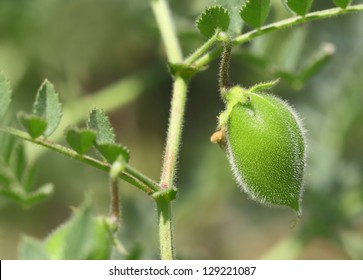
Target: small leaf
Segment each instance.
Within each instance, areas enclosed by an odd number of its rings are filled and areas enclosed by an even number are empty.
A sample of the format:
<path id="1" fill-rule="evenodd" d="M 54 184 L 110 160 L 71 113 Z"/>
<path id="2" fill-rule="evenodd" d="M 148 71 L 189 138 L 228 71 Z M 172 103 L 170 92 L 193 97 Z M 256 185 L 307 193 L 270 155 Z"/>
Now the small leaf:
<path id="1" fill-rule="evenodd" d="M 55 90 L 53 85 L 47 80 L 45 80 L 38 91 L 34 105 L 33 112 L 35 115 L 46 120 L 47 124 L 47 127 L 43 135 L 47 137 L 53 133 L 58 126 L 60 122 L 62 115 L 62 109 L 61 104 L 59 101 L 59 97 Z"/>
<path id="2" fill-rule="evenodd" d="M 196 25 L 201 34 L 202 34 L 207 37 L 211 37 L 215 34 L 216 30 L 227 31 L 229 26 L 230 20 L 229 12 L 224 8 L 222 6 L 216 5 L 218 6 L 213 6 L 206 9 L 198 18 L 196 22 Z"/>
<path id="3" fill-rule="evenodd" d="M 33 238 L 27 236 L 23 236 L 20 243 L 20 259 L 27 260 L 47 260 L 51 259 L 45 248 L 43 243 L 40 241 Z"/>
<path id="4" fill-rule="evenodd" d="M 301 16 L 305 16 L 309 11 L 313 2 L 313 0 L 287 0 L 286 2 L 288 7 L 295 13 Z"/>
<path id="5" fill-rule="evenodd" d="M 344 9 L 353 1 L 349 0 L 333 0 L 334 3 L 339 7 L 343 9 Z"/>
<path id="6" fill-rule="evenodd" d="M 5 114 L 8 108 L 11 101 L 11 92 L 9 83 L 4 74 L 5 73 L 0 72 L 0 118 L 2 118 Z"/>
<path id="7" fill-rule="evenodd" d="M 104 143 L 115 143 L 115 136 L 114 131 L 107 116 L 105 114 L 103 110 L 96 108 L 95 108 L 90 112 L 89 117 L 87 124 L 88 128 L 95 131 L 96 133 L 96 139 L 97 143 L 101 144 Z"/>
<path id="8" fill-rule="evenodd" d="M 239 14 L 239 10 L 245 0 L 215 0 L 215 4 L 220 5 L 229 11 L 230 15 L 230 22 L 228 30 L 228 32 L 231 36 L 235 36 L 240 34 L 242 30 L 243 22 Z"/>
<path id="9" fill-rule="evenodd" d="M 279 79 L 274 80 L 269 82 L 261 83 L 255 85 L 248 89 L 250 92 L 257 93 L 262 93 L 271 90 L 279 81 Z"/>
<path id="10" fill-rule="evenodd" d="M 37 138 L 42 135 L 45 131 L 47 127 L 47 123 L 45 119 L 41 117 L 35 115 L 31 115 L 24 113 L 20 112 L 18 115 L 18 118 L 20 122 L 24 128 L 30 135 L 33 139 Z"/>
<path id="11" fill-rule="evenodd" d="M 93 145 L 96 137 L 96 133 L 92 130 L 84 129 L 73 128 L 69 128 L 66 132 L 66 139 L 68 143 L 76 152 L 80 154 L 84 154 L 88 152 L 89 150 Z"/>
<path id="12" fill-rule="evenodd" d="M 125 147 L 118 144 L 104 143 L 102 144 L 97 144 L 96 147 L 97 149 L 106 160 L 110 163 L 112 163 L 116 161 L 119 156 L 122 156 L 124 160 L 126 163 L 128 162 L 130 157 L 129 154 L 129 150 Z"/>
<path id="13" fill-rule="evenodd" d="M 260 28 L 264 23 L 268 15 L 270 6 L 270 0 L 247 0 L 243 6 L 242 6 L 240 11 L 240 15 L 244 21 L 245 22 L 249 25 L 255 28 Z"/>

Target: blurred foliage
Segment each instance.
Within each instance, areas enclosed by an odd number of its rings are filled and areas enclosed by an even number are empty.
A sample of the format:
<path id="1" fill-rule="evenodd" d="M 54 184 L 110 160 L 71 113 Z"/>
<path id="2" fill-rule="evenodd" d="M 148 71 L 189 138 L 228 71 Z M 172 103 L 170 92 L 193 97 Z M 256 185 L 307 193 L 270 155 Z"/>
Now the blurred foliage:
<path id="1" fill-rule="evenodd" d="M 304 119 L 309 143 L 309 153 L 302 217 L 295 227 L 290 228 L 290 221 L 296 218 L 286 209 L 269 209 L 249 200 L 236 186 L 224 154 L 217 146 L 210 143 L 209 138 L 216 126 L 216 116 L 223 107 L 218 95 L 217 82 L 217 61 L 193 79 L 190 85 L 181 156 L 178 171 L 177 185 L 180 189 L 179 196 L 173 205 L 174 227 L 177 257 L 191 259 L 256 259 L 260 258 L 293 259 L 363 259 L 363 99 L 361 78 L 363 74 L 363 15 L 359 13 L 316 22 L 264 36 L 236 49 L 232 60 L 231 79 L 247 87 L 261 81 L 272 80 L 284 73 L 297 77 L 306 64 L 321 48 L 323 42 L 335 47 L 335 52 L 328 62 L 313 75 L 296 86 L 295 80 L 283 79 L 273 91 L 290 102 Z M 1 0 L 0 5 L 0 67 L 7 75 L 14 90 L 13 98 L 18 108 L 29 110 L 36 91 L 44 78 L 51 80 L 65 103 L 76 112 L 81 103 L 74 104 L 78 98 L 91 98 L 92 93 L 132 75 L 140 78 L 124 86 L 118 94 L 126 95 L 137 87 L 137 100 L 129 102 L 110 115 L 118 137 L 131 151 L 130 164 L 157 180 L 159 174 L 168 118 L 171 84 L 158 31 L 147 1 L 91 0 L 68 1 L 62 0 Z M 106 174 L 50 152 L 34 153 L 35 146 L 27 146 L 27 151 L 37 162 L 38 169 L 37 186 L 52 181 L 56 190 L 50 199 L 29 209 L 24 209 L 0 197 L 0 259 L 18 259 L 18 246 L 21 233 L 42 239 L 72 215 L 71 206 L 79 206 L 87 193 L 91 193 L 95 213 L 102 214 L 108 212 L 109 194 Z M 153 202 L 139 191 L 121 181 L 122 222 L 119 237 L 132 258 L 158 259 L 156 216 Z M 181 1 L 171 0 L 171 4 L 184 53 L 188 54 L 205 40 L 196 30 L 194 19 L 215 0 Z M 274 0 L 268 21 L 284 18 L 288 14 L 279 0 Z M 314 1 L 313 11 L 334 6 L 333 1 Z M 125 257 L 114 250 L 113 258 Z"/>

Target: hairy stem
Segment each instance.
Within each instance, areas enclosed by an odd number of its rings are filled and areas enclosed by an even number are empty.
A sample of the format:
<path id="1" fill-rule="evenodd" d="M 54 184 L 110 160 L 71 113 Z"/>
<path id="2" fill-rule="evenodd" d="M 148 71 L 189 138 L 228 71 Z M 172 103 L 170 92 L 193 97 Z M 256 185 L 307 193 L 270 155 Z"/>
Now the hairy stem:
<path id="1" fill-rule="evenodd" d="M 160 254 L 162 260 L 172 260 L 174 257 L 173 243 L 172 241 L 173 239 L 171 209 L 171 202 L 165 197 L 161 197 L 156 199 L 158 219 L 159 231 Z"/>
<path id="2" fill-rule="evenodd" d="M 178 159 L 180 143 L 186 98 L 187 86 L 187 81 L 179 76 L 174 77 L 170 116 L 169 119 L 169 126 L 163 160 L 162 172 L 160 182 L 161 189 L 168 189 L 173 188 L 173 183 L 175 175 L 176 164 Z M 163 41 L 166 51 L 169 63 L 181 63 L 183 58 L 170 10 L 166 0 L 151 0 L 153 10 Z M 162 196 L 156 199 L 159 225 L 160 249 L 161 259 L 173 259 L 173 245 L 171 221 L 171 211 L 170 198 Z"/>
<path id="3" fill-rule="evenodd" d="M 56 143 L 50 141 L 46 139 L 32 139 L 28 134 L 24 132 L 10 127 L 0 126 L 0 131 L 11 134 L 17 137 L 30 142 L 40 145 L 57 152 L 68 157 L 79 161 L 104 171 L 109 172 L 110 166 L 108 163 L 100 161 L 92 157 L 85 155 L 81 155 L 73 150 Z M 134 169 L 131 166 L 127 165 L 126 166 L 122 173 L 120 173 L 119 177 L 124 180 L 135 186 L 148 194 L 151 194 L 155 192 L 160 190 L 158 184 L 138 171 Z"/>
<path id="4" fill-rule="evenodd" d="M 113 222 L 118 226 L 119 222 L 120 224 L 120 220 L 121 214 L 120 216 L 121 209 L 119 200 L 119 196 L 118 183 L 117 178 L 110 180 L 111 186 L 111 204 L 110 211 L 109 215 Z"/>
<path id="5" fill-rule="evenodd" d="M 173 185 L 180 146 L 183 121 L 185 107 L 187 88 L 187 83 L 182 77 L 177 77 L 174 82 L 173 94 L 171 106 L 171 111 L 169 121 L 169 125 L 165 150 L 164 155 L 162 173 L 160 183 L 160 187 L 163 189 L 171 188 Z"/>
<path id="6" fill-rule="evenodd" d="M 229 77 L 230 58 L 231 58 L 232 45 L 231 38 L 226 33 L 222 32 L 218 35 L 218 39 L 222 40 L 224 43 L 224 47 L 221 59 L 219 73 L 219 86 L 222 97 L 222 99 L 225 92 L 231 87 L 231 83 Z"/>
<path id="7" fill-rule="evenodd" d="M 264 26 L 259 29 L 253 30 L 247 33 L 235 37 L 232 41 L 234 46 L 243 44 L 255 38 L 265 34 L 273 31 L 280 30 L 294 26 L 299 24 L 322 19 L 329 18 L 340 15 L 359 11 L 363 11 L 363 4 L 349 6 L 345 9 L 335 8 L 309 13 L 303 17 L 299 16 L 290 18 L 283 20 Z M 196 69 L 202 68 L 208 64 L 215 59 L 219 57 L 221 53 L 221 49 L 215 49 L 205 54 L 198 59 L 193 63 L 193 67 L 198 68 Z M 199 52 L 198 48 L 195 52 Z"/>

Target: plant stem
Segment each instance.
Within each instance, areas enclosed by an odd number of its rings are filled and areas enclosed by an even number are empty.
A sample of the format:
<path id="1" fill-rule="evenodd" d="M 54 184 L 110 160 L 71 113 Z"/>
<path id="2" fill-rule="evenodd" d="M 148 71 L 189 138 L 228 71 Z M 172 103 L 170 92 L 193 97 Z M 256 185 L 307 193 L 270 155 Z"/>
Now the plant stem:
<path id="1" fill-rule="evenodd" d="M 81 155 L 77 153 L 73 150 L 56 143 L 54 143 L 46 139 L 32 139 L 28 134 L 24 132 L 10 127 L 0 126 L 0 131 L 10 134 L 22 139 L 45 147 L 55 151 L 68 157 L 77 160 L 104 171 L 109 172 L 110 166 L 108 163 L 100 161 L 96 159 L 86 155 Z M 138 171 L 134 169 L 127 164 L 124 170 L 119 176 L 119 177 L 124 180 L 135 186 L 148 194 L 151 194 L 155 192 L 160 190 L 158 184 Z"/>
<path id="2" fill-rule="evenodd" d="M 171 63 L 178 63 L 182 61 L 182 54 L 177 36 L 175 31 L 174 24 L 170 11 L 169 6 L 166 0 L 152 0 L 151 5 L 163 40 L 168 60 Z"/>
<path id="3" fill-rule="evenodd" d="M 110 179 L 111 187 L 111 204 L 109 216 L 118 228 L 118 226 L 120 222 L 120 217 L 121 217 L 120 213 L 121 211 L 120 207 L 119 196 L 118 183 L 117 178 L 112 178 Z"/>
<path id="4" fill-rule="evenodd" d="M 221 32 L 218 37 L 218 38 L 224 42 L 224 46 L 223 53 L 221 59 L 219 73 L 219 86 L 222 98 L 223 100 L 223 96 L 227 90 L 231 87 L 231 83 L 229 77 L 230 58 L 231 58 L 232 45 L 231 38 L 226 33 L 222 32 Z"/>
<path id="5" fill-rule="evenodd" d="M 276 22 L 238 36 L 232 40 L 234 45 L 240 45 L 245 43 L 255 38 L 270 32 L 283 29 L 294 26 L 299 24 L 322 19 L 329 18 L 343 14 L 355 12 L 359 11 L 363 11 L 363 3 L 362 4 L 349 6 L 345 9 L 335 8 L 309 13 L 304 17 L 299 16 L 290 18 Z M 216 49 L 207 53 L 194 62 L 193 65 L 196 69 L 202 68 L 209 63 L 220 56 L 221 49 Z M 195 52 L 199 52 L 198 48 Z M 193 56 L 194 54 L 190 55 Z"/>
<path id="6" fill-rule="evenodd" d="M 165 150 L 164 155 L 162 173 L 160 183 L 160 188 L 165 189 L 172 187 L 173 185 L 178 157 L 181 139 L 182 127 L 184 114 L 187 89 L 187 83 L 182 77 L 177 77 L 174 82 L 173 95 L 171 106 L 171 111 L 169 121 L 169 125 Z"/>
<path id="7" fill-rule="evenodd" d="M 218 34 L 216 31 L 215 35 L 210 38 L 200 47 L 193 53 L 188 57 L 185 59 L 184 63 L 188 65 L 190 65 L 196 61 L 199 58 L 214 45 L 217 40 L 217 36 Z"/>
<path id="8" fill-rule="evenodd" d="M 157 199 L 156 199 L 158 219 L 159 231 L 160 253 L 162 260 L 172 260 L 174 257 L 173 246 L 172 239 L 173 241 L 171 210 L 171 203 L 167 198 L 163 196 Z"/>
<path id="9" fill-rule="evenodd" d="M 187 80 L 179 75 L 176 75 L 174 78 L 170 117 L 167 137 L 163 160 L 162 172 L 160 182 L 160 188 L 165 189 L 172 188 L 176 170 L 176 164 L 178 159 L 180 143 L 186 98 L 187 86 Z M 174 23 L 166 0 L 151 0 L 152 7 L 163 41 L 166 51 L 169 63 L 181 63 L 183 58 L 177 35 L 174 28 Z M 162 196 L 156 199 L 159 225 L 160 249 L 161 259 L 173 259 L 173 245 L 171 221 L 171 210 L 170 199 L 166 196 Z"/>

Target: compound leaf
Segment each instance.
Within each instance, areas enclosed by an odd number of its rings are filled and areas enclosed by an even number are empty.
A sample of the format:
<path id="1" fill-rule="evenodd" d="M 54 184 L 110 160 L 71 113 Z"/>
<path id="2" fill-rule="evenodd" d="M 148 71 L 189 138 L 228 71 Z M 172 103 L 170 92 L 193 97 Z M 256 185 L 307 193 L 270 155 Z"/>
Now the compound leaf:
<path id="1" fill-rule="evenodd" d="M 198 18 L 196 22 L 196 25 L 201 34 L 202 34 L 207 37 L 211 37 L 215 34 L 216 30 L 227 31 L 229 27 L 230 19 L 229 13 L 226 9 L 219 5 L 215 5 L 217 6 L 212 6 L 206 9 Z"/>
<path id="2" fill-rule="evenodd" d="M 262 26 L 266 19 L 268 15 L 270 7 L 270 0 L 249 0 L 245 2 L 245 4 L 241 7 L 240 11 L 240 15 L 244 22 L 245 22 L 249 25 L 255 28 L 259 28 Z"/>
<path id="3" fill-rule="evenodd" d="M 0 118 L 2 118 L 5 114 L 8 108 L 11 101 L 11 92 L 10 88 L 9 83 L 4 74 L 5 73 L 0 72 Z"/>
<path id="4" fill-rule="evenodd" d="M 88 128 L 95 131 L 96 133 L 96 139 L 97 143 L 101 144 L 106 143 L 115 143 L 115 134 L 110 122 L 108 118 L 105 114 L 103 110 L 97 108 L 93 108 L 95 109 L 91 110 L 87 124 Z"/>
<path id="5" fill-rule="evenodd" d="M 47 121 L 43 118 L 36 115 L 31 115 L 21 112 L 18 114 L 18 118 L 20 122 L 24 128 L 30 135 L 33 139 L 37 138 L 43 134 L 46 131 L 47 127 Z"/>
<path id="6" fill-rule="evenodd" d="M 43 134 L 43 135 L 47 137 L 51 135 L 59 125 L 62 115 L 62 107 L 59 101 L 59 96 L 56 92 L 54 86 L 47 80 L 45 80 L 39 89 L 36 98 L 34 105 L 33 112 L 35 115 L 46 120 L 47 124 L 47 127 Z"/>
<path id="7" fill-rule="evenodd" d="M 66 139 L 68 143 L 76 152 L 80 154 L 84 154 L 88 152 L 89 150 L 93 145 L 96 138 L 96 133 L 92 130 L 86 129 L 70 128 L 66 130 Z"/>
<path id="8" fill-rule="evenodd" d="M 353 1 L 349 0 L 333 0 L 334 3 L 339 7 L 343 9 L 344 9 Z"/>
<path id="9" fill-rule="evenodd" d="M 313 2 L 313 0 L 287 0 L 286 3 L 289 8 L 295 13 L 301 16 L 305 16 L 309 11 Z"/>

